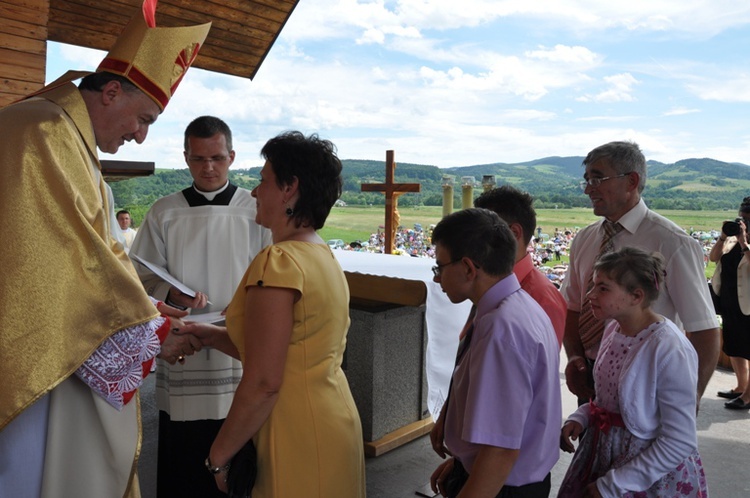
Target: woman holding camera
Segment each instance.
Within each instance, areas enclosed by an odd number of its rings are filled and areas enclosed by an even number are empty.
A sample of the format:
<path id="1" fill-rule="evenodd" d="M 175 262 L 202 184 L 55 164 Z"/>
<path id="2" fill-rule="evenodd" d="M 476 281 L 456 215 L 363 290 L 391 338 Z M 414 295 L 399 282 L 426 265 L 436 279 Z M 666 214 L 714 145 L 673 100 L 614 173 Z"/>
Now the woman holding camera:
<path id="1" fill-rule="evenodd" d="M 712 281 L 713 290 L 719 297 L 720 308 L 723 324 L 723 350 L 730 358 L 731 364 L 737 378 L 737 387 L 731 390 L 718 392 L 718 396 L 729 399 L 725 404 L 727 409 L 743 410 L 750 409 L 750 334 L 750 246 L 748 242 L 748 226 L 750 226 L 750 197 L 745 197 L 740 207 L 738 220 L 724 222 L 721 235 L 709 254 L 709 260 L 718 263 Z"/>

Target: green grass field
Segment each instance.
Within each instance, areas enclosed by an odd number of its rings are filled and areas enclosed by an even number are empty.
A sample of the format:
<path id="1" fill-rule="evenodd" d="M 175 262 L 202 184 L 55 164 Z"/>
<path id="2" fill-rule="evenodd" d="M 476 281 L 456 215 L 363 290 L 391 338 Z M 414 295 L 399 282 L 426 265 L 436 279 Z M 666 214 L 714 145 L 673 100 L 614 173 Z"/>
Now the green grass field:
<path id="1" fill-rule="evenodd" d="M 384 225 L 385 211 L 383 206 L 362 207 L 358 206 L 334 207 L 324 228 L 319 231 L 325 240 L 337 238 L 349 242 L 359 239 L 366 240 L 380 226 Z M 554 233 L 555 228 L 581 228 L 598 219 L 589 208 L 574 208 L 570 209 L 537 209 L 538 226 L 542 227 L 543 233 Z M 693 211 L 665 210 L 658 212 L 685 229 L 703 230 L 720 229 L 722 221 L 736 218 L 736 212 L 728 211 Z M 442 208 L 434 206 L 415 208 L 399 208 L 400 225 L 406 228 L 412 228 L 416 222 L 426 228 L 431 224 L 436 224 L 442 216 Z"/>
<path id="2" fill-rule="evenodd" d="M 357 240 L 368 240 L 371 233 L 375 232 L 385 221 L 385 210 L 383 206 L 364 207 L 360 206 L 349 206 L 345 207 L 334 207 L 324 227 L 319 232 L 323 240 L 340 239 L 347 243 Z M 597 219 L 590 208 L 574 208 L 570 209 L 537 209 L 537 223 L 542 229 L 543 233 L 553 234 L 556 228 L 565 229 L 583 228 Z M 723 221 L 736 218 L 737 213 L 732 211 L 698 211 L 664 210 L 658 212 L 686 230 L 719 230 Z M 415 223 L 419 223 L 425 228 L 438 223 L 442 216 L 442 207 L 435 206 L 419 207 L 399 207 L 400 225 L 406 228 L 413 228 Z M 707 277 L 713 274 L 714 265 L 710 263 L 706 270 Z"/>

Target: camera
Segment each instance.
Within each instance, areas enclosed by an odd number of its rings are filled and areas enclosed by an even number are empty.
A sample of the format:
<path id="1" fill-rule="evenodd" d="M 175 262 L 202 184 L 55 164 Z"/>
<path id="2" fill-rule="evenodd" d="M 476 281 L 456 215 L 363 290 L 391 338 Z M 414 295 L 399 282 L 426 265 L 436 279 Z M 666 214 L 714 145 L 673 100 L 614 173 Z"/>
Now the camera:
<path id="1" fill-rule="evenodd" d="M 741 218 L 737 218 L 733 221 L 725 221 L 722 226 L 722 232 L 727 236 L 737 236 L 740 232 L 740 227 L 739 222 L 744 220 Z"/>

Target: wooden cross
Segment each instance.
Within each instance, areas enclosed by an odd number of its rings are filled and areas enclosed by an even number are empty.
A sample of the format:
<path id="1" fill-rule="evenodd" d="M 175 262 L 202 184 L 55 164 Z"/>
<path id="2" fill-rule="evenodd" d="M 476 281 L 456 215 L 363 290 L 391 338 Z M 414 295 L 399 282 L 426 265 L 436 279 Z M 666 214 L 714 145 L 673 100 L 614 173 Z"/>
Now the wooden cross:
<path id="1" fill-rule="evenodd" d="M 395 235 L 397 229 L 399 225 L 400 217 L 398 211 L 398 196 L 404 193 L 411 192 L 421 192 L 421 184 L 404 184 L 394 183 L 395 170 L 396 166 L 394 159 L 394 151 L 389 149 L 386 153 L 386 165 L 385 182 L 382 184 L 362 184 L 360 189 L 364 192 L 383 192 L 385 195 L 385 239 L 384 252 L 388 254 L 392 254 L 394 249 Z"/>

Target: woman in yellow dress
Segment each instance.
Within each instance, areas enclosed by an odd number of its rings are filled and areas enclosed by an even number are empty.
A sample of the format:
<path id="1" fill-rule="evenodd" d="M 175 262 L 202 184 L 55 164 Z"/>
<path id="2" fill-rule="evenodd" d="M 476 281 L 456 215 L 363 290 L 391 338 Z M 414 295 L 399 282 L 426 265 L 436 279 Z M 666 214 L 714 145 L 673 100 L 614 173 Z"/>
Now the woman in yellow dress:
<path id="1" fill-rule="evenodd" d="M 215 474 L 217 486 L 226 492 L 226 467 L 237 452 L 252 438 L 258 451 L 258 474 L 252 494 L 253 498 L 285 497 L 356 498 L 365 496 L 365 469 L 360 419 L 341 365 L 350 321 L 348 309 L 349 291 L 342 269 L 328 246 L 317 234 L 341 192 L 341 166 L 333 144 L 314 135 L 307 137 L 298 132 L 288 132 L 268 141 L 260 153 L 266 160 L 261 172 L 261 182 L 252 192 L 257 204 L 256 222 L 271 230 L 274 242 L 255 257 L 242 280 L 226 313 L 226 328 L 202 324 L 183 327 L 183 331 L 200 335 L 204 343 L 241 359 L 244 371 L 229 414 L 211 448 L 206 464 Z"/>

